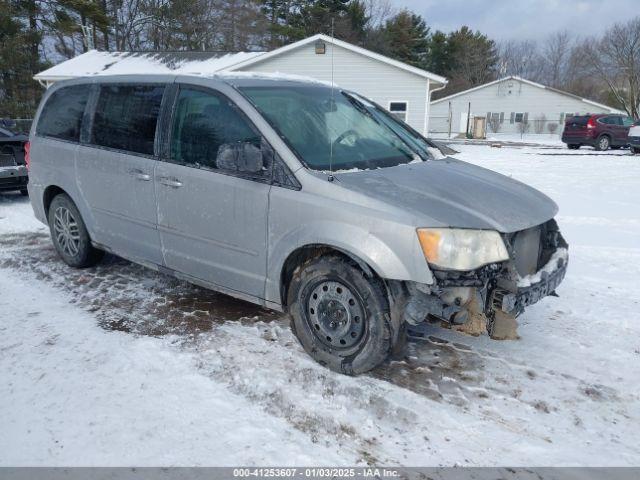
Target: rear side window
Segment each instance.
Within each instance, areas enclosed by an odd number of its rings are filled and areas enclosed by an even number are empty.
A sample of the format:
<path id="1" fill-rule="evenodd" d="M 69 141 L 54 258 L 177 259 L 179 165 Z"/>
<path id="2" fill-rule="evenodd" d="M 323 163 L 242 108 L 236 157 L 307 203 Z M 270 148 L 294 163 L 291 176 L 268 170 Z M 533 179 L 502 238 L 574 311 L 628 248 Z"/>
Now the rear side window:
<path id="1" fill-rule="evenodd" d="M 154 85 L 101 85 L 95 113 L 92 131 L 92 144 L 141 154 L 154 155 L 154 142 L 157 122 L 161 106 L 164 86 Z"/>
<path id="2" fill-rule="evenodd" d="M 47 101 L 40 116 L 36 131 L 37 135 L 51 137 L 59 139 L 77 142 L 79 141 L 83 115 L 90 92 L 90 85 L 77 85 L 59 89 L 52 94 Z"/>
<path id="3" fill-rule="evenodd" d="M 617 117 L 602 117 L 597 121 L 600 123 L 608 125 L 614 125 L 618 124 L 618 120 Z"/>
<path id="4" fill-rule="evenodd" d="M 583 126 L 587 124 L 590 117 L 590 116 L 586 115 L 588 116 L 572 116 L 567 118 L 566 123 L 573 125 L 578 125 Z"/>

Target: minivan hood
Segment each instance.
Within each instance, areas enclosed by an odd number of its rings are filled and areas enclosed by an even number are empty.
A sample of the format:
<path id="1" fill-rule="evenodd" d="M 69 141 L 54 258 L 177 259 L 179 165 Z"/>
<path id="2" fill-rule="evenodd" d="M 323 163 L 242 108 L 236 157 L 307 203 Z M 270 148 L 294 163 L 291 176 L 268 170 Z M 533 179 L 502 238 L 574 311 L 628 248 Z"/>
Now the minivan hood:
<path id="1" fill-rule="evenodd" d="M 334 175 L 341 186 L 414 213 L 423 218 L 427 224 L 418 226 L 442 226 L 462 228 L 489 229 L 509 233 L 536 226 L 554 217 L 558 210 L 557 205 L 546 195 L 518 181 L 489 170 L 451 158 L 386 168 Z"/>

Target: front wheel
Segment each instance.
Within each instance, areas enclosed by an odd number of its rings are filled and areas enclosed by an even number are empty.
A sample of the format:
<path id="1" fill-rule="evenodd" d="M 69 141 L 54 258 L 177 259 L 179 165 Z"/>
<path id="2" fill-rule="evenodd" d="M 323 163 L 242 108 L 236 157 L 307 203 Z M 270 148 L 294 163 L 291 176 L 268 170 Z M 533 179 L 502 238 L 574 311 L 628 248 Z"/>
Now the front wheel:
<path id="1" fill-rule="evenodd" d="M 309 260 L 295 270 L 288 293 L 289 312 L 292 318 L 292 330 L 307 353 L 319 363 L 339 373 L 354 375 L 369 371 L 386 360 L 392 349 L 392 337 L 389 307 L 385 287 L 379 279 L 366 277 L 361 270 L 347 259 L 339 256 L 324 256 Z"/>
<path id="2" fill-rule="evenodd" d="M 578 144 L 569 144 L 568 147 L 568 149 L 572 150 L 576 150 L 580 148 L 580 145 Z"/>
<path id="3" fill-rule="evenodd" d="M 88 233 L 79 211 L 69 196 L 65 194 L 58 194 L 51 202 L 48 214 L 48 220 L 53 243 L 56 250 L 65 263 L 76 268 L 83 268 L 95 265 L 103 257 L 103 252 L 93 247 Z"/>
<path id="4" fill-rule="evenodd" d="M 608 136 L 604 135 L 602 135 L 602 136 L 598 138 L 596 142 L 595 149 L 598 151 L 605 151 L 609 150 L 610 146 L 610 140 Z"/>

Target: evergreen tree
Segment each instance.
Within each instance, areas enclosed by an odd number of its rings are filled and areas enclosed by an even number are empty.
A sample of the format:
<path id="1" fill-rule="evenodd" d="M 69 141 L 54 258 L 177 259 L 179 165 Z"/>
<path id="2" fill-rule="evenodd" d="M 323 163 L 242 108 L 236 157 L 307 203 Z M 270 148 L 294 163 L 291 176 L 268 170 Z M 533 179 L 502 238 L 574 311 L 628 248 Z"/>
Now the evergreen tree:
<path id="1" fill-rule="evenodd" d="M 290 18 L 291 24 L 296 31 L 297 39 L 301 39 L 319 33 L 330 34 L 333 29 L 335 36 L 339 38 L 345 38 L 346 34 L 350 33 L 350 21 L 348 18 L 348 6 L 349 0 L 316 0 L 304 2 L 298 13 Z"/>
<path id="2" fill-rule="evenodd" d="M 448 35 L 440 31 L 436 31 L 429 39 L 428 53 L 427 66 L 426 64 L 427 70 L 439 75 L 445 76 L 449 74 L 451 70 L 451 64 L 452 62 L 448 46 Z"/>
<path id="3" fill-rule="evenodd" d="M 261 10 L 266 20 L 268 36 L 264 45 L 270 49 L 275 49 L 289 42 L 293 38 L 297 37 L 298 35 L 290 23 L 290 18 L 300 10 L 302 2 L 294 0 L 261 0 Z"/>
<path id="4" fill-rule="evenodd" d="M 497 66 L 499 58 L 495 42 L 480 32 L 474 32 L 464 25 L 462 28 L 449 34 L 447 49 L 449 75 L 456 81 L 450 86 L 461 89 L 469 88 L 486 83 L 494 79 L 497 72 Z"/>
<path id="5" fill-rule="evenodd" d="M 43 89 L 33 80 L 32 76 L 45 66 L 40 60 L 39 49 L 41 34 L 37 27 L 35 2 L 13 2 L 5 0 L 0 1 L 0 117 L 25 118 L 30 118 L 36 108 Z"/>
<path id="6" fill-rule="evenodd" d="M 348 4 L 346 14 L 350 34 L 344 35 L 343 39 L 347 41 L 361 45 L 366 41 L 368 26 L 369 26 L 370 18 L 368 14 L 366 5 L 363 0 L 353 0 Z"/>
<path id="7" fill-rule="evenodd" d="M 407 10 L 403 10 L 387 21 L 384 27 L 382 38 L 384 39 L 384 44 L 382 53 L 395 59 L 420 68 L 426 68 L 429 43 L 429 28 L 426 24 L 425 20 L 420 16 Z"/>

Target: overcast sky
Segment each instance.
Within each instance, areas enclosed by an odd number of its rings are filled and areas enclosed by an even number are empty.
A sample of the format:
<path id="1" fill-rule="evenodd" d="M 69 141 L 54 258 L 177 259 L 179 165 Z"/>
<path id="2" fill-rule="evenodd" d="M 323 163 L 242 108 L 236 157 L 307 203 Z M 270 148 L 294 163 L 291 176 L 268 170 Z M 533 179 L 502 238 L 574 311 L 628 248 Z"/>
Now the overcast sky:
<path id="1" fill-rule="evenodd" d="M 624 21 L 638 14 L 639 0 L 390 0 L 395 7 L 407 7 L 423 16 L 431 28 L 446 31 L 454 30 L 463 25 L 479 30 L 496 40 L 516 38 L 536 39 L 557 30 L 565 29 L 577 34 L 586 36 L 600 33 L 613 23 Z"/>

